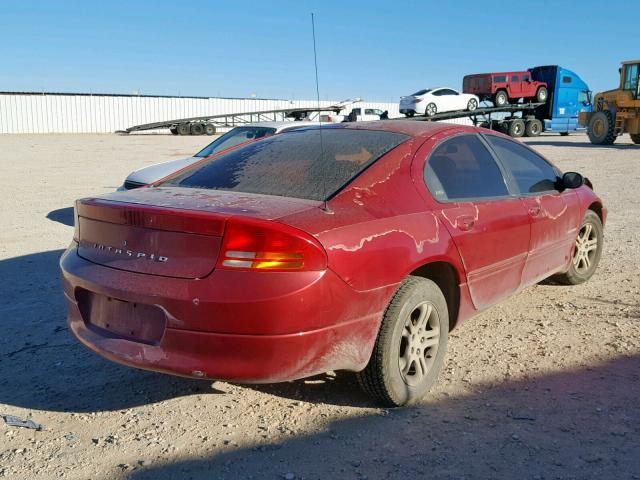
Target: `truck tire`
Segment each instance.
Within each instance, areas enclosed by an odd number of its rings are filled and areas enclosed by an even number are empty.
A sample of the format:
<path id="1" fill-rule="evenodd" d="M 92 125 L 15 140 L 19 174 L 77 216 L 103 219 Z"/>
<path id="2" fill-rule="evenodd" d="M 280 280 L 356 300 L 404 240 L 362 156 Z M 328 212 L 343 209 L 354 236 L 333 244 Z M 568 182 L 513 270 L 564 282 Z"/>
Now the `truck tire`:
<path id="1" fill-rule="evenodd" d="M 186 123 L 182 123 L 177 125 L 176 129 L 179 135 L 190 135 L 191 130 L 190 129 L 190 124 Z"/>
<path id="2" fill-rule="evenodd" d="M 503 90 L 499 90 L 501 91 L 496 92 L 493 102 L 496 107 L 502 107 L 508 104 L 509 102 L 508 96 L 506 92 Z"/>
<path id="3" fill-rule="evenodd" d="M 202 135 L 204 132 L 204 125 L 200 123 L 192 123 L 190 129 L 191 135 Z"/>
<path id="4" fill-rule="evenodd" d="M 601 145 L 609 145 L 613 144 L 616 138 L 614 128 L 614 118 L 612 112 L 608 110 L 603 110 L 594 113 L 590 118 L 587 131 L 589 138 L 592 144 Z"/>
<path id="5" fill-rule="evenodd" d="M 525 132 L 525 124 L 523 120 L 519 119 L 515 119 L 508 123 L 508 135 L 514 138 L 522 137 Z"/>
<path id="6" fill-rule="evenodd" d="M 631 140 L 636 144 L 640 144 L 640 134 L 630 134 Z"/>
<path id="7" fill-rule="evenodd" d="M 414 403 L 422 398 L 434 383 L 442 367 L 448 343 L 449 319 L 446 299 L 440 289 L 433 281 L 421 277 L 409 276 L 400 286 L 387 306 L 369 362 L 365 369 L 357 374 L 359 382 L 364 391 L 383 405 L 393 407 Z"/>
<path id="8" fill-rule="evenodd" d="M 204 133 L 207 135 L 213 135 L 217 132 L 216 131 L 215 125 L 214 125 L 210 123 L 206 123 L 204 126 Z"/>
<path id="9" fill-rule="evenodd" d="M 540 86 L 542 87 L 539 87 L 536 93 L 536 97 L 535 98 L 537 102 L 541 103 L 545 103 L 547 100 L 548 96 L 548 92 L 546 87 Z"/>
<path id="10" fill-rule="evenodd" d="M 542 122 L 537 119 L 534 119 L 526 121 L 525 126 L 525 136 L 530 137 L 534 137 L 539 136 L 542 132 Z"/>

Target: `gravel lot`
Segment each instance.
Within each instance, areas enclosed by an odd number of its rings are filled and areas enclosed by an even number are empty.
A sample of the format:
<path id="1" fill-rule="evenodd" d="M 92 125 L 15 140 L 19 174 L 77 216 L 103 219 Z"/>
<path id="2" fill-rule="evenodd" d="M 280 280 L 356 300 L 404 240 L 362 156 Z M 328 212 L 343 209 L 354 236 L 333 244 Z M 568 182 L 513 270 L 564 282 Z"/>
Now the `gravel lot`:
<path id="1" fill-rule="evenodd" d="M 151 163 L 187 156 L 208 142 L 211 138 L 161 135 L 0 135 L 0 154 L 6 186 L 1 190 L 2 226 L 0 233 L 0 413 L 28 417 L 47 426 L 44 432 L 6 426 L 0 417 L 0 478 L 138 479 L 213 478 L 319 479 L 438 478 L 623 479 L 640 478 L 640 162 L 640 148 L 624 137 L 611 147 L 594 147 L 582 136 L 543 136 L 528 142 L 565 170 L 578 170 L 590 178 L 609 209 L 605 249 L 599 271 L 589 283 L 576 287 L 537 285 L 462 325 L 452 335 L 446 366 L 436 387 L 420 406 L 387 411 L 373 406 L 359 390 L 350 374 L 338 373 L 279 385 L 247 386 L 183 379 L 121 367 L 96 356 L 72 340 L 67 329 L 57 261 L 72 237 L 72 202 L 77 198 L 114 190 L 132 169 Z"/>

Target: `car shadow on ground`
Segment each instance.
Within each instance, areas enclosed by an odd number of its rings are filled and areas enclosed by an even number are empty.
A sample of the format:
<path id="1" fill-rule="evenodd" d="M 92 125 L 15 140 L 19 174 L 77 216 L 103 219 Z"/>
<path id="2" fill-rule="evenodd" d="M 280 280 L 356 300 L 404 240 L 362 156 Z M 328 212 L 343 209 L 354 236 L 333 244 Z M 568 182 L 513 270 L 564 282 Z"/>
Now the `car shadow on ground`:
<path id="1" fill-rule="evenodd" d="M 60 282 L 58 262 L 63 249 L 0 260 L 0 314 L 2 318 L 2 333 L 0 337 L 0 404 L 39 410 L 89 412 L 118 410 L 156 402 L 175 397 L 206 393 L 219 393 L 209 382 L 175 377 L 125 367 L 106 360 L 89 351 L 72 338 L 66 324 L 66 308 Z"/>
<path id="2" fill-rule="evenodd" d="M 559 147 L 588 148 L 610 149 L 625 150 L 640 150 L 640 146 L 632 143 L 628 144 L 598 145 L 594 145 L 587 141 L 581 142 L 557 141 L 540 140 L 530 139 L 523 139 L 523 142 L 529 145 L 534 146 L 540 145 L 545 146 Z"/>
<path id="3" fill-rule="evenodd" d="M 66 207 L 60 209 L 54 210 L 48 213 L 46 217 L 48 219 L 62 224 L 68 226 L 74 226 L 74 207 Z"/>
<path id="4" fill-rule="evenodd" d="M 188 478 L 192 479 L 283 478 L 311 479 L 328 478 L 410 479 L 435 478 L 523 478 L 538 479 L 561 478 L 636 478 L 640 469 L 640 443 L 636 440 L 640 429 L 640 356 L 618 357 L 607 363 L 494 385 L 476 385 L 472 393 L 430 401 L 408 408 L 380 411 L 330 423 L 326 430 L 308 435 L 298 435 L 275 442 L 263 439 L 257 433 L 251 437 L 261 439 L 247 447 L 229 447 L 221 453 L 209 457 L 186 458 L 170 463 L 137 468 L 127 474 L 129 480 Z"/>

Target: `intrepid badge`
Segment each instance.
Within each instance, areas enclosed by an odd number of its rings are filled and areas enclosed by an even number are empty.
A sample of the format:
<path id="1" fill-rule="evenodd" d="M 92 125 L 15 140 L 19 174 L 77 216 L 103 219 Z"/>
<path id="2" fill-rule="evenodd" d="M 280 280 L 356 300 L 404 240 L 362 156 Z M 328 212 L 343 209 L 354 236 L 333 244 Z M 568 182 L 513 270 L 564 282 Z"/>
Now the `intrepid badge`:
<path id="1" fill-rule="evenodd" d="M 145 259 L 164 263 L 168 261 L 168 257 L 152 253 L 142 252 L 138 252 L 134 251 L 111 246 L 94 243 L 92 247 L 98 250 L 114 254 L 115 255 L 121 255 L 127 257 L 139 259 Z M 125 246 L 127 241 L 124 241 Z"/>

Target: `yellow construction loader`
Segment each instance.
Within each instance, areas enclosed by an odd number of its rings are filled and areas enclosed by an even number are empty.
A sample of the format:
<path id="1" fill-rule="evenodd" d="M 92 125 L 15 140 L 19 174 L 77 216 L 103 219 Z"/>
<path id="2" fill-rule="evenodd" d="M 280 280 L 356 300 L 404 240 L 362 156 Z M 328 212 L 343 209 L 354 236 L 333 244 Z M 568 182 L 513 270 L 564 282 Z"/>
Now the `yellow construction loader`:
<path id="1" fill-rule="evenodd" d="M 608 145 L 613 143 L 617 137 L 625 133 L 629 133 L 634 144 L 640 144 L 640 60 L 622 62 L 622 66 L 619 70 L 620 74 L 619 88 L 595 94 L 594 103 L 594 108 L 592 112 L 580 112 L 579 117 L 579 123 L 587 128 L 587 132 L 591 142 L 598 145 Z"/>

